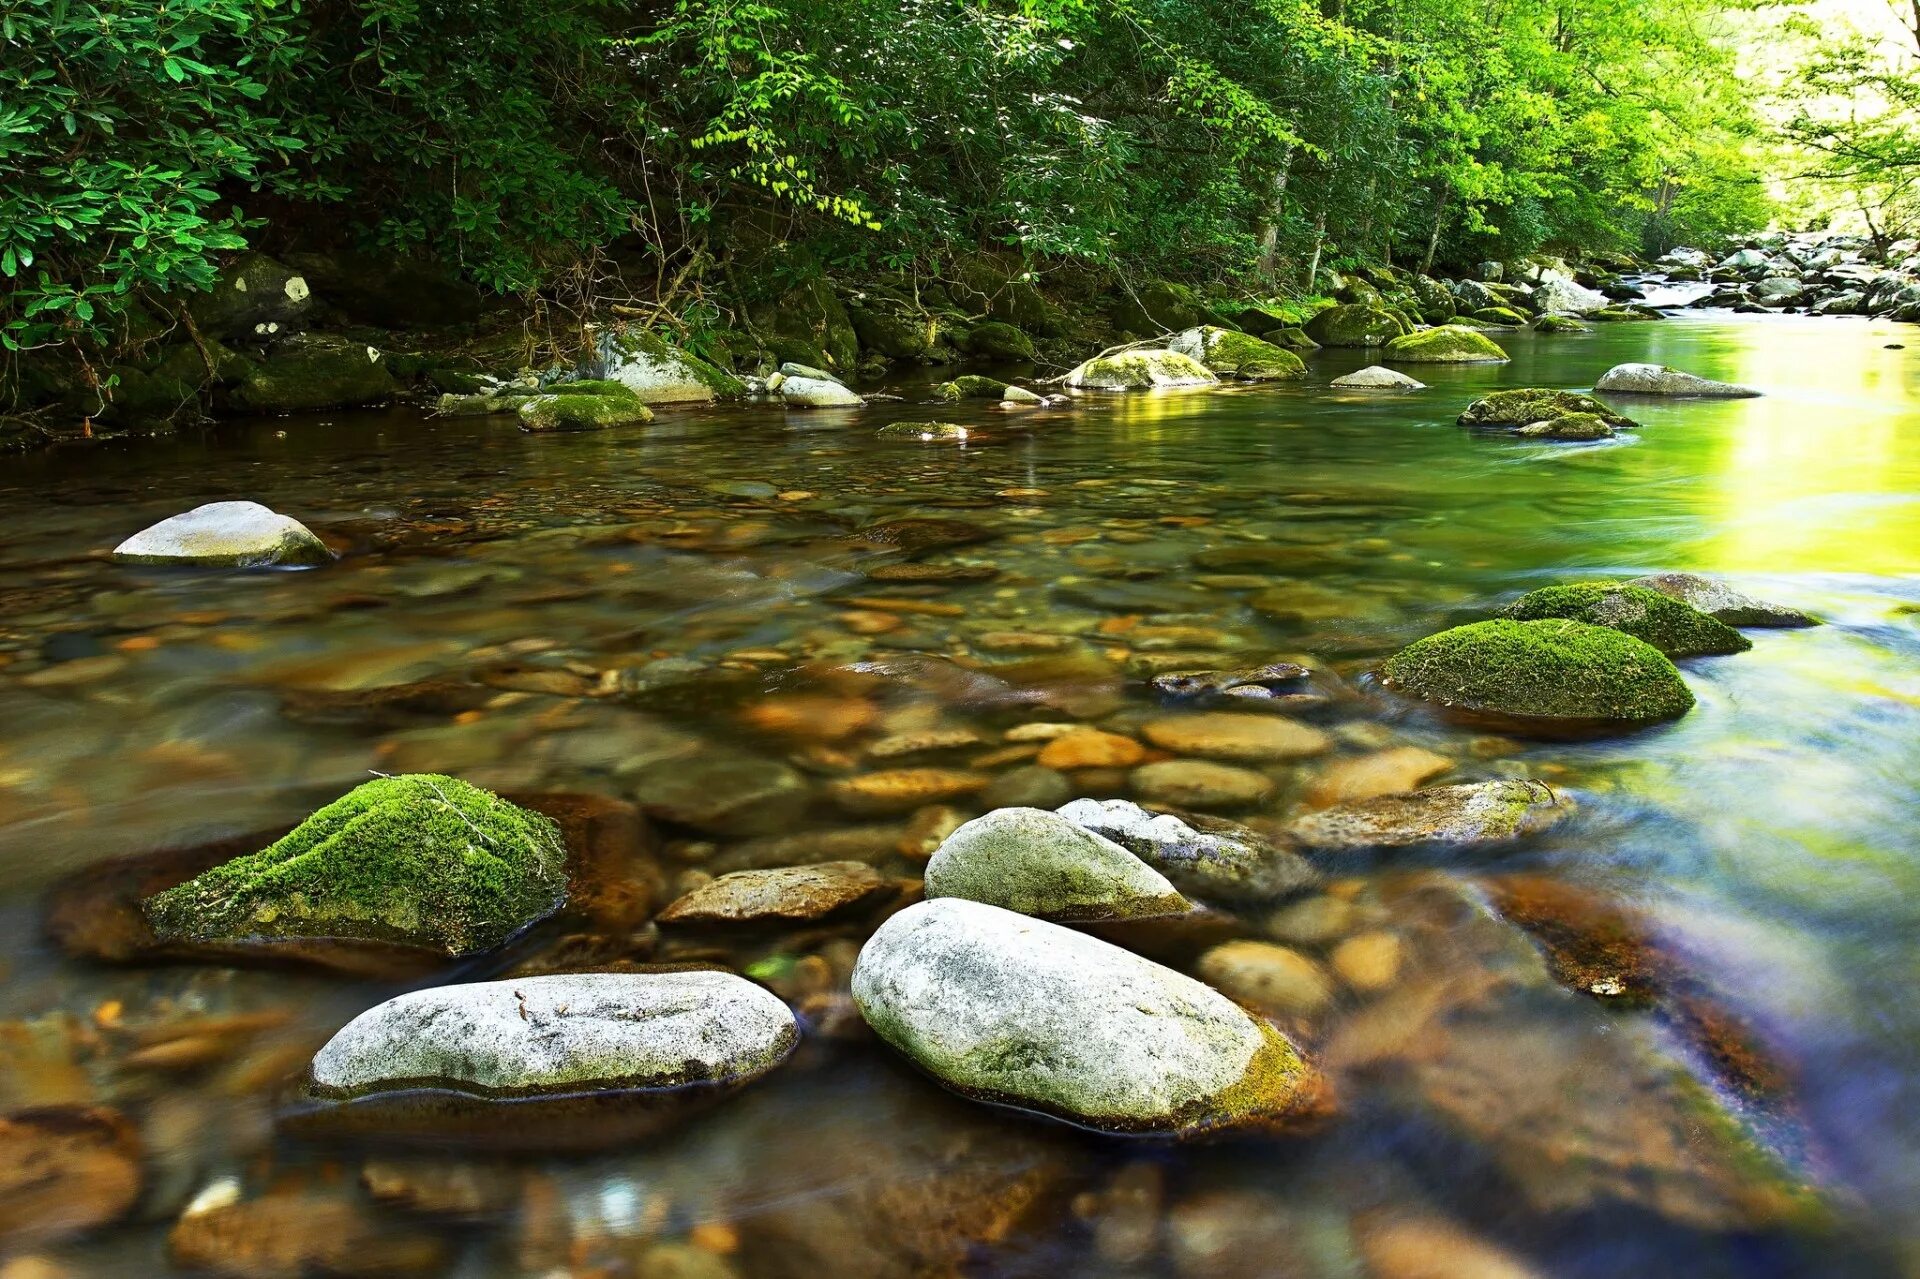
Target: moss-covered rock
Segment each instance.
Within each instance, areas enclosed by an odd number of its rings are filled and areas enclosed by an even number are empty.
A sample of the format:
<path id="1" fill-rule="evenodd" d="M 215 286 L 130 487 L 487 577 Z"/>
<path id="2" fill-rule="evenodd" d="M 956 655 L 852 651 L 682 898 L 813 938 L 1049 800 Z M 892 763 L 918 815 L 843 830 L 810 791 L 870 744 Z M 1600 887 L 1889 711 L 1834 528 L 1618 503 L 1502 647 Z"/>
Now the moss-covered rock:
<path id="1" fill-rule="evenodd" d="M 1590 442 L 1612 438 L 1616 435 L 1616 431 L 1605 418 L 1593 413 L 1572 413 L 1518 427 L 1514 434 L 1522 437 L 1547 439 L 1568 442 Z"/>
<path id="2" fill-rule="evenodd" d="M 938 386 L 937 391 L 940 398 L 950 403 L 968 399 L 1001 400 L 1005 396 L 1010 384 L 985 376 L 968 374 L 959 376 Z"/>
<path id="3" fill-rule="evenodd" d="M 1320 345 L 1331 347 L 1361 347 L 1380 346 L 1411 331 L 1411 326 L 1396 312 L 1381 306 L 1362 304 L 1345 304 L 1325 310 L 1314 316 L 1305 326 L 1305 333 Z"/>
<path id="4" fill-rule="evenodd" d="M 1012 361 L 1031 361 L 1037 358 L 1033 342 L 1026 334 L 1012 324 L 1000 321 L 988 321 L 974 327 L 965 337 L 964 346 L 969 353 L 982 359 Z"/>
<path id="5" fill-rule="evenodd" d="M 1212 385 L 1219 380 L 1208 370 L 1188 356 L 1164 349 L 1136 349 L 1093 358 L 1076 367 L 1066 377 L 1065 384 L 1072 388 L 1111 391 L 1129 391 Z"/>
<path id="6" fill-rule="evenodd" d="M 486 391 L 470 394 L 442 394 L 435 403 L 435 412 L 442 416 L 480 416 L 517 413 L 522 404 L 533 397 L 533 393 L 520 391 Z"/>
<path id="7" fill-rule="evenodd" d="M 1470 318 L 1482 324 L 1503 327 L 1523 327 L 1527 322 L 1527 317 L 1513 308 L 1504 306 L 1490 306 L 1477 309 L 1471 313 Z"/>
<path id="8" fill-rule="evenodd" d="M 1268 333 L 1264 339 L 1273 344 L 1295 352 L 1321 350 L 1321 344 L 1308 335 L 1304 328 L 1296 326 Z"/>
<path id="9" fill-rule="evenodd" d="M 377 405 L 390 401 L 398 390 L 379 350 L 363 343 L 317 335 L 300 335 L 276 345 L 266 357 L 252 365 L 231 394 L 231 406 L 244 411 L 277 414 Z"/>
<path id="10" fill-rule="evenodd" d="M 952 293 L 955 302 L 976 313 L 984 312 L 1027 333 L 1043 337 L 1059 336 L 1067 330 L 1067 319 L 1064 313 L 1045 298 L 1018 265 L 983 255 L 964 259 L 956 264 Z"/>
<path id="11" fill-rule="evenodd" d="M 523 430 L 531 432 L 561 432 L 598 430 L 650 421 L 653 415 L 637 394 L 623 383 L 609 380 L 585 380 L 557 385 L 546 393 L 530 396 L 520 403 L 517 410 Z"/>
<path id="12" fill-rule="evenodd" d="M 1585 318 L 1590 321 L 1599 322 L 1626 322 L 1659 320 L 1665 317 L 1658 312 L 1648 309 L 1644 310 L 1625 306 L 1614 306 L 1586 313 Z"/>
<path id="13" fill-rule="evenodd" d="M 1457 325 L 1445 325 L 1394 338 L 1385 347 L 1384 358 L 1393 362 L 1444 363 L 1505 363 L 1509 358 L 1503 350 L 1477 330 Z"/>
<path id="14" fill-rule="evenodd" d="M 1645 641 L 1669 656 L 1678 657 L 1740 652 L 1751 648 L 1751 641 L 1722 622 L 1678 600 L 1643 587 L 1608 581 L 1598 581 L 1543 588 L 1527 593 L 1503 611 L 1503 616 L 1523 621 L 1564 618 L 1615 629 Z"/>
<path id="15" fill-rule="evenodd" d="M 1591 326 L 1577 318 L 1567 315 L 1549 313 L 1541 315 L 1534 320 L 1531 327 L 1537 332 L 1549 334 L 1582 333 L 1591 331 Z"/>
<path id="16" fill-rule="evenodd" d="M 1522 621 L 1503 618 L 1457 627 L 1411 644 L 1387 662 L 1384 672 L 1389 688 L 1455 710 L 1500 717 L 1521 724 L 1647 723 L 1680 716 L 1693 706 L 1693 695 L 1670 660 L 1652 645 L 1615 629 L 1569 620 Z"/>
<path id="17" fill-rule="evenodd" d="M 749 318 L 778 363 L 790 360 L 825 366 L 840 372 L 851 372 L 859 362 L 859 338 L 848 312 L 826 277 L 812 274 L 774 301 L 754 306 Z"/>
<path id="18" fill-rule="evenodd" d="M 923 443 L 965 443 L 972 435 L 971 429 L 962 424 L 942 422 L 903 421 L 889 424 L 878 429 L 876 438 L 888 441 Z"/>
<path id="19" fill-rule="evenodd" d="M 1413 279 L 1411 289 L 1417 300 L 1421 318 L 1428 324 L 1444 324 L 1457 314 L 1457 304 L 1452 294 L 1443 283 L 1429 276 L 1421 275 Z"/>
<path id="20" fill-rule="evenodd" d="M 157 523 L 121 543 L 112 553 L 116 561 L 141 564 L 190 564 L 238 567 L 285 567 L 321 565 L 332 562 L 332 554 L 315 534 L 297 521 L 251 501 L 226 501 L 206 504 Z"/>
<path id="21" fill-rule="evenodd" d="M 312 306 L 311 290 L 305 278 L 294 269 L 260 252 L 247 252 L 224 267 L 209 290 L 188 297 L 188 309 L 203 337 L 266 340 L 288 333 L 299 327 Z"/>
<path id="22" fill-rule="evenodd" d="M 199 415 L 198 381 L 190 382 L 160 373 L 149 373 L 130 366 L 116 366 L 107 371 L 112 384 L 106 388 L 106 406 L 98 416 L 117 425 L 151 425 Z"/>
<path id="23" fill-rule="evenodd" d="M 891 360 L 908 361 L 921 360 L 932 350 L 938 333 L 938 324 L 933 317 L 878 294 L 862 294 L 854 299 L 847 309 L 862 350 Z"/>
<path id="24" fill-rule="evenodd" d="M 406 775 L 369 781 L 314 814 L 282 839 L 261 852 L 233 859 L 146 900 L 145 915 L 162 941 L 320 938 L 380 941 L 458 956 L 489 950 L 560 906 L 566 894 L 566 851 L 555 823 L 457 779 L 434 775 Z"/>
<path id="25" fill-rule="evenodd" d="M 1141 335 L 1184 330 L 1199 325 L 1204 318 L 1205 309 L 1197 294 L 1189 286 L 1165 281 L 1152 281 L 1131 293 L 1122 294 L 1113 305 L 1113 320 L 1120 328 Z"/>
<path id="26" fill-rule="evenodd" d="M 1459 415 L 1458 424 L 1471 427 L 1521 427 L 1573 414 L 1593 414 L 1615 429 L 1634 427 L 1636 423 L 1614 411 L 1594 397 L 1574 392 L 1544 388 L 1520 388 L 1490 394 L 1473 402 Z"/>
<path id="27" fill-rule="evenodd" d="M 1305 376 L 1305 365 L 1295 353 L 1248 334 L 1214 326 L 1201 326 L 1179 333 L 1169 341 L 1168 349 L 1191 358 L 1219 376 L 1246 381 L 1287 380 Z"/>
<path id="28" fill-rule="evenodd" d="M 649 331 L 602 334 L 594 366 L 586 370 L 625 387 L 644 404 L 691 403 L 745 395 L 745 384 L 729 372 L 678 347 L 659 334 Z"/>

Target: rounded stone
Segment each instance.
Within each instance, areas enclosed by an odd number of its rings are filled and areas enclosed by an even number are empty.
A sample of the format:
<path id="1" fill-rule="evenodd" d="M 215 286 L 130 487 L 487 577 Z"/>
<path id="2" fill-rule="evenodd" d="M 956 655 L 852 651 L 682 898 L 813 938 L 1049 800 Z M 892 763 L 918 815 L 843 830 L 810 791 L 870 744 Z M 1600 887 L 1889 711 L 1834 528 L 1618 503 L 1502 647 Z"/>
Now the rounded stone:
<path id="1" fill-rule="evenodd" d="M 1544 831 L 1574 812 L 1575 805 L 1543 784 L 1516 779 L 1435 787 L 1342 803 L 1294 820 L 1287 832 L 1307 848 L 1329 853 L 1431 846 L 1470 848 L 1500 844 Z"/>
<path id="2" fill-rule="evenodd" d="M 1233 902 L 1271 900 L 1319 883 L 1321 876 L 1302 856 L 1290 849 L 1278 846 L 1252 829 L 1224 819 L 1193 815 L 1185 818 L 1167 813 L 1152 813 L 1127 800 L 1077 799 L 1058 809 L 1060 815 L 1134 853 L 1163 874 L 1183 893 Z"/>
<path id="3" fill-rule="evenodd" d="M 1280 762 L 1320 755 L 1331 749 L 1332 739 L 1323 731 L 1276 715 L 1223 712 L 1188 713 L 1151 720 L 1141 730 L 1152 744 L 1174 753 L 1241 762 Z"/>
<path id="4" fill-rule="evenodd" d="M 1260 803 L 1270 797 L 1275 787 L 1272 779 L 1261 773 L 1243 768 L 1197 760 L 1170 760 L 1148 764 L 1133 770 L 1129 779 L 1132 790 L 1141 799 L 1174 807 L 1208 809 L 1245 807 Z"/>
<path id="5" fill-rule="evenodd" d="M 784 1060 L 798 1042 L 799 1028 L 784 1001 L 739 976 L 717 972 L 595 973 L 541 976 L 433 988 L 399 996 L 360 1014 L 332 1038 L 313 1059 L 312 1081 L 317 1094 L 347 1097 L 403 1088 L 441 1087 L 488 1096 L 521 1096 L 632 1088 L 660 1089 L 699 1084 L 739 1083 L 763 1074 Z"/>
<path id="6" fill-rule="evenodd" d="M 862 862 L 837 861 L 815 864 L 738 871 L 727 874 L 673 901 L 656 916 L 657 923 L 706 926 L 779 924 L 811 922 L 845 914 L 873 904 L 892 891 L 893 883 L 872 867 Z"/>
<path id="7" fill-rule="evenodd" d="M 1628 363 L 1614 366 L 1596 381 L 1594 390 L 1604 392 L 1650 395 L 1709 398 L 1748 398 L 1761 396 L 1762 392 L 1746 386 L 1716 381 L 1665 366 L 1651 363 Z"/>
<path id="8" fill-rule="evenodd" d="M 1138 918 L 1184 913 L 1190 906 L 1167 879 L 1128 850 L 1055 813 L 1029 807 L 997 810 L 963 824 L 945 839 L 925 868 L 925 891 L 928 899 L 954 897 L 983 902 L 1038 918 L 1079 922 Z"/>
<path id="9" fill-rule="evenodd" d="M 1379 365 L 1373 365 L 1333 379 L 1329 385 L 1342 389 L 1373 389 L 1411 391 L 1426 389 L 1424 384 L 1405 374 Z"/>
<path id="10" fill-rule="evenodd" d="M 124 562 L 150 564 L 198 564 L 240 567 L 307 566 L 329 563 L 334 558 L 317 536 L 297 521 L 250 501 L 228 501 L 206 504 L 159 522 L 123 541 L 113 552 L 114 558 Z"/>
<path id="11" fill-rule="evenodd" d="M 1671 657 L 1736 653 L 1751 649 L 1751 642 L 1729 626 L 1670 596 L 1639 586 L 1610 582 L 1590 582 L 1537 589 L 1521 597 L 1503 611 L 1503 616 L 1522 621 L 1561 618 L 1612 628 L 1644 641 Z"/>
<path id="12" fill-rule="evenodd" d="M 1239 1002 L 1271 1016 L 1309 1017 L 1325 1009 L 1333 1000 L 1336 988 L 1326 972 L 1316 961 L 1288 947 L 1252 940 L 1234 940 L 1211 948 L 1198 959 L 1195 970 L 1203 980 Z"/>
<path id="13" fill-rule="evenodd" d="M 1214 385 L 1218 380 L 1212 372 L 1189 356 L 1165 349 L 1135 349 L 1092 358 L 1067 373 L 1064 385 L 1077 389 L 1109 391 L 1130 391 Z"/>
<path id="14" fill-rule="evenodd" d="M 1510 358 L 1500 347 L 1476 329 L 1458 325 L 1445 325 L 1397 337 L 1386 344 L 1383 358 L 1396 362 L 1441 363 L 1505 363 Z"/>
<path id="15" fill-rule="evenodd" d="M 884 923 L 862 950 L 852 980 L 853 999 L 877 1034 L 947 1086 L 970 1097 L 1036 1111 L 1100 1130 L 1139 1133 L 1189 1132 L 1274 1124 L 1317 1104 L 1313 1076 L 1289 1043 L 1222 995 L 1197 981 L 1094 937 L 977 902 L 941 898 L 911 907 Z"/>

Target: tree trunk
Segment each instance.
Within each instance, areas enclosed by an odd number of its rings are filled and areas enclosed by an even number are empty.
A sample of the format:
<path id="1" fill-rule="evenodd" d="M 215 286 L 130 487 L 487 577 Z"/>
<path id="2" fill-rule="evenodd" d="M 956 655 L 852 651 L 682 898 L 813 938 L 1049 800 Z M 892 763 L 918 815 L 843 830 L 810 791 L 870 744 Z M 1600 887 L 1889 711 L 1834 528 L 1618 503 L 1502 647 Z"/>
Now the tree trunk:
<path id="1" fill-rule="evenodd" d="M 1270 278 L 1274 269 L 1277 252 L 1280 225 L 1293 156 L 1293 147 L 1287 146 L 1282 163 L 1274 178 L 1272 196 L 1264 221 L 1258 270 L 1262 276 Z"/>
<path id="2" fill-rule="evenodd" d="M 1316 215 L 1314 245 L 1306 278 L 1305 290 L 1311 295 L 1314 291 L 1325 238 L 1326 215 L 1324 209 Z"/>
<path id="3" fill-rule="evenodd" d="M 1444 223 L 1444 214 L 1450 199 L 1451 188 L 1443 184 L 1435 205 L 1430 235 L 1419 273 L 1425 275 L 1430 274 Z"/>

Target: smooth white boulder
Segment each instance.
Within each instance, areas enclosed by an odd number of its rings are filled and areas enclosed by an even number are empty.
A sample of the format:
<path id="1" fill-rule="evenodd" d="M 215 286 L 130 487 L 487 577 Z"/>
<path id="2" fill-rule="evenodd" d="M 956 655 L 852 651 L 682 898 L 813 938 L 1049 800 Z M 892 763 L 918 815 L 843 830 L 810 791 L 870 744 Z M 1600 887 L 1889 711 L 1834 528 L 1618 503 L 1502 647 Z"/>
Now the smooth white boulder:
<path id="1" fill-rule="evenodd" d="M 1058 814 L 1035 808 L 1011 807 L 995 810 L 961 825 L 943 840 L 924 871 L 926 898 L 955 897 L 978 901 L 1039 918 L 1080 922 L 1134 918 L 1184 913 L 1190 906 L 1166 878 L 1127 849 Z"/>
<path id="2" fill-rule="evenodd" d="M 876 1034 L 948 1086 L 969 1097 L 1034 1110 L 1110 1132 L 1181 1132 L 1273 1122 L 1315 1104 L 1311 1073 L 1288 1042 L 1223 995 L 1201 983 L 1097 938 L 981 903 L 945 897 L 917 904 L 887 920 L 863 947 L 852 978 L 853 999 Z"/>
<path id="3" fill-rule="evenodd" d="M 200 564 L 242 567 L 307 566 L 329 563 L 333 557 L 319 538 L 299 522 L 252 501 L 226 501 L 206 504 L 160 522 L 123 541 L 113 552 L 114 558 L 126 562 L 152 564 Z"/>
<path id="4" fill-rule="evenodd" d="M 1128 350 L 1095 357 L 1074 368 L 1065 378 L 1065 385 L 1076 389 L 1110 391 L 1128 391 L 1215 385 L 1219 380 L 1210 370 L 1187 355 L 1161 348 Z"/>
<path id="5" fill-rule="evenodd" d="M 1628 363 L 1614 366 L 1597 380 L 1594 387 L 1595 391 L 1651 395 L 1729 398 L 1759 397 L 1763 392 L 1745 386 L 1715 381 L 1665 366 L 1648 363 Z"/>
<path id="6" fill-rule="evenodd" d="M 788 407 L 805 408 L 859 407 L 865 403 L 862 397 L 838 382 L 827 379 L 788 375 L 781 378 L 777 390 Z"/>
<path id="7" fill-rule="evenodd" d="M 612 1088 L 667 1088 L 693 1084 L 739 1083 L 761 1075 L 783 1061 L 798 1042 L 799 1030 L 788 1006 L 769 991 L 731 973 L 697 971 L 647 974 L 603 973 L 540 976 L 431 988 L 393 998 L 357 1016 L 335 1035 L 313 1059 L 312 1081 L 318 1093 L 343 1097 L 410 1087 L 439 1086 L 488 1095 L 538 1095 Z"/>
<path id="8" fill-rule="evenodd" d="M 1410 391 L 1426 389 L 1426 384 L 1400 372 L 1378 365 L 1373 365 L 1333 379 L 1330 385 L 1337 388 L 1381 389 Z"/>
<path id="9" fill-rule="evenodd" d="M 1536 310 L 1542 312 L 1583 315 L 1609 307 L 1613 303 L 1604 294 L 1581 285 L 1569 277 L 1549 272 L 1534 290 L 1532 301 Z"/>
<path id="10" fill-rule="evenodd" d="M 675 347 L 653 333 L 636 333 L 607 338 L 600 344 L 605 378 L 628 387 L 646 405 L 709 402 L 723 395 L 743 395 L 746 385 L 730 374 Z"/>

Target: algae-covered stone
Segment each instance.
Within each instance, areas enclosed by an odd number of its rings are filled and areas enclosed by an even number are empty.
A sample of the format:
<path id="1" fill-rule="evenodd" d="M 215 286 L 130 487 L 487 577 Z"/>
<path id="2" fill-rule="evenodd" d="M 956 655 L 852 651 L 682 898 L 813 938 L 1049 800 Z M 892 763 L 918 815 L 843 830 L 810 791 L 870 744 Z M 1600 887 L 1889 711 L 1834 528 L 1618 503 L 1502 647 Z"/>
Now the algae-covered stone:
<path id="1" fill-rule="evenodd" d="M 298 327 L 312 306 L 312 291 L 300 272 L 260 252 L 247 252 L 223 268 L 206 293 L 193 295 L 187 305 L 198 329 L 207 337 L 230 339 L 250 338 L 262 339 L 287 333 Z"/>
<path id="2" fill-rule="evenodd" d="M 1190 906 L 1166 878 L 1125 848 L 1056 813 L 1030 808 L 1002 808 L 963 824 L 944 840 L 924 871 L 927 898 L 957 897 L 983 902 L 1039 918 L 1076 922 L 1151 917 L 1185 912 Z"/>
<path id="3" fill-rule="evenodd" d="M 1033 361 L 1037 355 L 1031 339 L 1015 325 L 1000 321 L 987 321 L 978 325 L 968 332 L 964 342 L 965 350 L 981 359 L 1015 361 Z"/>
<path id="4" fill-rule="evenodd" d="M 517 407 L 522 429 L 536 433 L 598 430 L 650 421 L 653 415 L 635 392 L 624 383 L 613 381 L 583 381 L 558 385 L 549 392 L 527 398 Z"/>
<path id="5" fill-rule="evenodd" d="M 880 428 L 876 433 L 876 437 L 883 440 L 903 441 L 925 443 L 965 443 L 970 437 L 970 428 L 957 423 L 904 421 L 889 424 Z"/>
<path id="6" fill-rule="evenodd" d="M 1738 591 L 1720 581 L 1691 573 L 1662 573 L 1634 579 L 1627 584 L 1646 588 L 1680 601 L 1731 626 L 1746 627 L 1806 627 L 1820 624 L 1816 619 L 1798 610 L 1761 600 Z"/>
<path id="7" fill-rule="evenodd" d="M 265 358 L 253 364 L 231 394 L 233 407 L 252 412 L 279 414 L 384 404 L 399 392 L 380 351 L 366 344 L 317 335 L 301 335 L 278 344 Z"/>
<path id="8" fill-rule="evenodd" d="M 1649 395 L 1707 398 L 1749 398 L 1761 396 L 1761 391 L 1744 386 L 1711 380 L 1665 366 L 1648 363 L 1630 363 L 1613 366 L 1595 382 L 1596 391 Z"/>
<path id="9" fill-rule="evenodd" d="M 606 379 L 628 388 L 644 405 L 706 401 L 745 394 L 746 387 L 740 379 L 713 364 L 677 347 L 657 333 L 639 331 L 605 335 L 600 344 L 600 369 Z"/>
<path id="10" fill-rule="evenodd" d="M 322 542 L 301 523 L 250 500 L 208 503 L 144 529 L 114 548 L 114 558 L 124 562 L 150 564 L 198 564 L 240 567 L 303 566 L 330 563 L 333 557 Z"/>
<path id="11" fill-rule="evenodd" d="M 270 848 L 225 863 L 146 900 L 145 914 L 161 941 L 317 938 L 355 938 L 429 949 L 455 956 L 484 952 L 559 907 L 566 893 L 565 850 L 555 823 L 457 779 L 434 775 L 406 775 L 369 781 L 317 812 Z"/>
<path id="12" fill-rule="evenodd" d="M 1384 359 L 1397 362 L 1444 363 L 1505 363 L 1509 358 L 1501 348 L 1477 330 L 1460 325 L 1444 325 L 1394 338 L 1385 346 Z"/>
<path id="13" fill-rule="evenodd" d="M 1537 317 L 1530 326 L 1537 332 L 1548 334 L 1584 333 L 1591 331 L 1591 326 L 1572 316 L 1554 313 L 1548 313 Z"/>
<path id="14" fill-rule="evenodd" d="M 1276 1125 L 1318 1108 L 1321 1094 L 1311 1070 L 1287 1041 L 1222 995 L 1197 981 L 1094 937 L 977 902 L 943 898 L 913 906 L 885 922 L 863 948 L 852 978 L 852 997 L 874 1032 L 945 1085 L 970 1098 L 1036 1111 L 1099 1130 L 1141 1133 L 1186 1133 Z"/>
<path id="15" fill-rule="evenodd" d="M 1476 848 L 1505 843 L 1545 830 L 1573 812 L 1574 804 L 1543 784 L 1519 779 L 1432 787 L 1343 803 L 1297 818 L 1287 832 L 1309 850 L 1334 853 L 1418 847 Z"/>
<path id="16" fill-rule="evenodd" d="M 1483 325 L 1497 327 L 1522 327 L 1527 323 L 1527 317 L 1517 310 L 1508 306 L 1489 306 L 1479 308 L 1470 313 L 1469 318 Z"/>
<path id="17" fill-rule="evenodd" d="M 1593 413 L 1572 413 L 1519 427 L 1514 433 L 1520 437 L 1546 439 L 1568 442 L 1589 442 L 1613 438 L 1618 432 L 1605 418 Z"/>
<path id="18" fill-rule="evenodd" d="M 1001 400 L 1010 388 L 1010 384 L 982 375 L 967 374 L 958 376 L 938 386 L 937 393 L 943 401 L 954 402 L 967 399 Z"/>
<path id="19" fill-rule="evenodd" d="M 799 1042 L 798 1026 L 785 1003 L 770 992 L 730 972 L 693 972 L 564 974 L 438 987 L 398 996 L 359 1015 L 332 1038 L 313 1059 L 312 1078 L 316 1092 L 326 1096 L 353 1096 L 378 1091 L 437 1085 L 488 1096 L 530 1096 L 614 1088 L 660 1089 L 745 1083 L 779 1065 Z"/>
<path id="20" fill-rule="evenodd" d="M 1219 381 L 1212 372 L 1188 356 L 1166 349 L 1136 349 L 1096 357 L 1079 365 L 1066 376 L 1065 384 L 1076 389 L 1130 391 L 1211 385 Z"/>
<path id="21" fill-rule="evenodd" d="M 1520 427 L 1572 414 L 1594 414 L 1614 429 L 1631 428 L 1637 424 L 1591 396 L 1569 391 L 1541 388 L 1521 388 L 1491 393 L 1473 402 L 1458 416 L 1459 425 L 1473 427 Z"/>
<path id="22" fill-rule="evenodd" d="M 1187 285 L 1164 281 L 1150 281 L 1135 292 L 1122 295 L 1115 305 L 1114 319 L 1120 328 L 1142 335 L 1187 329 L 1199 323 L 1204 309 L 1198 295 Z"/>
<path id="23" fill-rule="evenodd" d="M 1363 304 L 1345 304 L 1325 310 L 1314 316 L 1305 326 L 1305 334 L 1325 347 L 1363 347 L 1380 346 L 1411 331 L 1410 327 L 1399 314 L 1383 306 Z"/>
<path id="24" fill-rule="evenodd" d="M 1305 365 L 1297 355 L 1262 339 L 1216 326 L 1202 326 L 1183 331 L 1168 341 L 1168 350 L 1190 357 L 1219 376 L 1248 381 L 1283 380 L 1304 377 Z"/>
<path id="25" fill-rule="evenodd" d="M 1589 582 L 1543 588 L 1526 594 L 1503 611 L 1503 616 L 1523 621 L 1565 618 L 1618 630 L 1643 640 L 1672 657 L 1733 653 L 1751 649 L 1751 642 L 1732 628 L 1682 602 L 1643 587 L 1612 582 Z"/>
<path id="26" fill-rule="evenodd" d="M 1664 318 L 1660 312 L 1649 309 L 1641 309 L 1628 306 L 1614 306 L 1586 313 L 1585 319 L 1595 322 L 1630 322 L 1658 320 Z"/>
<path id="27" fill-rule="evenodd" d="M 1342 389 L 1368 389 L 1410 391 L 1426 389 L 1424 384 L 1405 374 L 1377 365 L 1373 365 L 1333 379 L 1329 385 Z"/>
<path id="28" fill-rule="evenodd" d="M 1650 644 L 1614 629 L 1568 620 L 1523 621 L 1498 619 L 1453 628 L 1407 646 L 1385 664 L 1386 683 L 1401 693 L 1458 710 L 1551 726 L 1554 721 L 1637 724 L 1677 717 L 1693 707 L 1693 695 L 1670 660 Z"/>

